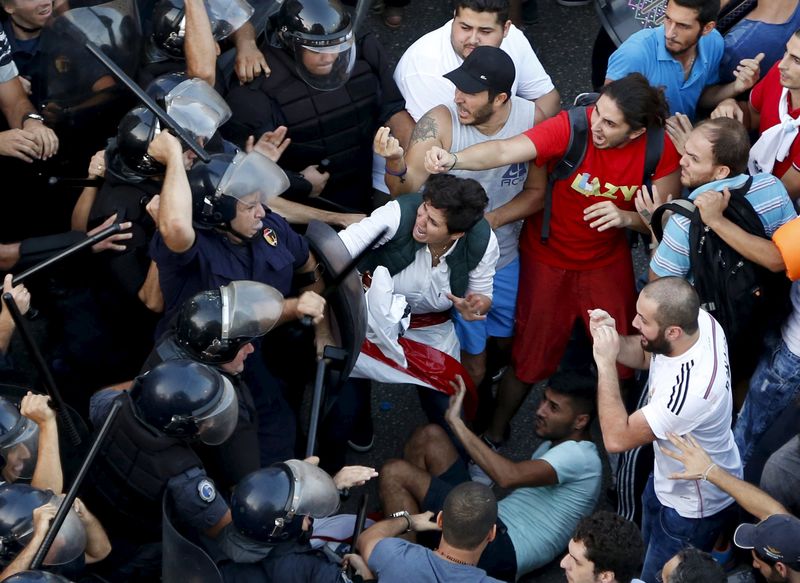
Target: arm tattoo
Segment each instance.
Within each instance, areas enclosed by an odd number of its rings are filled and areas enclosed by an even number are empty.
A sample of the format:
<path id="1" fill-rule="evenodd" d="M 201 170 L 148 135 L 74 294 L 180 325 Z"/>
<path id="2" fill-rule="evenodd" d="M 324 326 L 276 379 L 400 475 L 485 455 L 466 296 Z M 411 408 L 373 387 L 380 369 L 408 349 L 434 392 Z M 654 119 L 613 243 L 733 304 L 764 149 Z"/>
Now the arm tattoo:
<path id="1" fill-rule="evenodd" d="M 410 146 L 419 142 L 438 139 L 438 126 L 436 120 L 427 114 L 418 121 L 412 133 L 409 146 Z"/>

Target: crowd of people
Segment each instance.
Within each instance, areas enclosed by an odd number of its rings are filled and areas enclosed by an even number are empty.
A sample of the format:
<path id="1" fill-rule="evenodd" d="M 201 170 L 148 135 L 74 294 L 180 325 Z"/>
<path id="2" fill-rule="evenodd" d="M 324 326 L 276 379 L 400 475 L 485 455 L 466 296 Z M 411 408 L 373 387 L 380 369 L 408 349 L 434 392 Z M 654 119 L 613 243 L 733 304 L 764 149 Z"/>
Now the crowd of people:
<path id="1" fill-rule="evenodd" d="M 558 560 L 568 583 L 721 583 L 738 556 L 772 583 L 800 583 L 800 433 L 800 217 L 800 31 L 785 30 L 783 57 L 754 37 L 736 41 L 737 63 L 717 27 L 720 0 L 667 0 L 662 24 L 633 34 L 610 55 L 602 87 L 563 109 L 560 95 L 523 32 L 511 22 L 509 0 L 454 0 L 452 20 L 418 38 L 394 66 L 376 36 L 359 28 L 365 3 L 347 9 L 337 0 L 122 0 L 72 3 L 66 0 L 4 0 L 0 43 L 0 157 L 7 203 L 0 218 L 0 267 L 4 273 L 0 339 L 0 581 L 13 581 L 515 581 Z M 409 429 L 409 440 L 378 467 L 347 465 L 347 451 L 370 452 L 377 432 L 371 407 L 374 381 L 414 385 L 428 423 Z M 513 417 L 536 386 L 529 459 L 505 456 Z M 342 501 L 375 478 L 381 507 L 360 533 L 357 516 L 338 514 Z M 43 358 L 26 359 L 10 349 L 15 333 L 34 343 L 24 316 L 44 321 Z M 86 426 L 98 434 L 97 454 L 85 468 L 73 434 Z M 401 26 L 403 0 L 385 1 L 384 25 Z M 648 272 L 636 275 L 633 257 L 646 247 Z M 28 391 L 38 375 L 51 397 Z M 617 511 L 601 510 L 606 489 Z M 304 399 L 313 409 L 307 433 Z"/>

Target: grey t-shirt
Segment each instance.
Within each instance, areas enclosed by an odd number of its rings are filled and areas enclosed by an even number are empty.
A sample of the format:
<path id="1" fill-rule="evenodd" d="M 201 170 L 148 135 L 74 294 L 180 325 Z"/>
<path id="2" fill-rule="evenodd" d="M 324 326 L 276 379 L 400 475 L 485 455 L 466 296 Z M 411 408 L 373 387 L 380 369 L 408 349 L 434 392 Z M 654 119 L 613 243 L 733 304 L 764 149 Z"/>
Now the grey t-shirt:
<path id="1" fill-rule="evenodd" d="M 370 556 L 368 564 L 370 569 L 378 578 L 381 583 L 407 583 L 411 581 L 418 583 L 500 583 L 497 579 L 488 576 L 485 571 L 477 567 L 450 562 L 429 549 L 398 538 L 387 538 L 378 542 Z"/>

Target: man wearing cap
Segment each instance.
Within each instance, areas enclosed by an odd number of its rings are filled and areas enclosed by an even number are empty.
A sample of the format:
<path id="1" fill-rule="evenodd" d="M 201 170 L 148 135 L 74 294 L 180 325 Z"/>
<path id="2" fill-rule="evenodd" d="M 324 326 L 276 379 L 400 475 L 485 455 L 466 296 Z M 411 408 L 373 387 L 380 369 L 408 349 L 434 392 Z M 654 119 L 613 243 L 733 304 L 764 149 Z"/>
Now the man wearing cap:
<path id="1" fill-rule="evenodd" d="M 424 35 L 408 48 L 396 66 L 394 78 L 406 102 L 407 111 L 416 122 L 428 111 L 439 104 L 449 102 L 454 88 L 450 80 L 441 77 L 448 71 L 456 69 L 477 46 L 491 46 L 501 48 L 511 56 L 517 70 L 510 93 L 536 102 L 548 118 L 560 110 L 560 97 L 525 36 L 509 21 L 509 0 L 458 0 L 455 4 L 454 18 L 443 26 Z"/>
<path id="2" fill-rule="evenodd" d="M 424 164 L 425 152 L 434 146 L 452 150 L 461 150 L 471 145 L 489 140 L 515 136 L 529 128 L 542 118 L 541 110 L 533 103 L 511 93 L 516 73 L 512 58 L 501 49 L 491 46 L 479 46 L 474 49 L 459 67 L 443 76 L 455 85 L 454 99 L 445 104 L 436 106 L 419 119 L 412 135 L 407 154 L 386 127 L 376 133 L 374 150 L 386 160 L 386 183 L 392 195 L 418 191 L 429 176 Z M 462 351 L 461 359 L 476 384 L 480 384 L 486 369 L 486 342 L 488 337 L 508 339 L 512 336 L 519 269 L 518 240 L 523 218 L 541 208 L 546 180 L 545 169 L 537 167 L 529 173 L 528 163 L 515 163 L 483 171 L 452 171 L 455 176 L 475 179 L 483 186 L 489 198 L 486 217 L 498 238 L 500 255 L 494 280 L 495 299 L 486 320 L 466 323 L 456 314 L 454 320 Z"/>
<path id="3" fill-rule="evenodd" d="M 753 565 L 769 583 L 800 583 L 800 519 L 789 515 L 775 514 L 756 524 L 741 524 L 734 533 L 734 542 L 738 547 L 751 550 L 753 557 Z"/>

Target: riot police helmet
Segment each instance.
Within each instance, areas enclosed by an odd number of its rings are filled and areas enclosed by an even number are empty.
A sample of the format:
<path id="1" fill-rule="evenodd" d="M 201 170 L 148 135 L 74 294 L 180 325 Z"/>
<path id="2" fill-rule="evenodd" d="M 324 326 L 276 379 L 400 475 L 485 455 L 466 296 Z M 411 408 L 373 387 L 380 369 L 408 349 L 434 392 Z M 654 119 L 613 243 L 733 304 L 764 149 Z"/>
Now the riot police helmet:
<path id="1" fill-rule="evenodd" d="M 231 500 L 231 510 L 233 523 L 239 532 L 250 539 L 270 544 L 278 543 L 301 537 L 303 517 L 321 518 L 329 516 L 337 511 L 339 504 L 339 493 L 331 476 L 315 465 L 301 460 L 288 460 L 253 472 L 241 480 L 234 490 Z"/>
<path id="2" fill-rule="evenodd" d="M 242 346 L 270 331 L 278 321 L 282 311 L 283 295 L 273 287 L 262 283 L 242 280 L 233 282 L 217 289 L 204 291 L 194 295 L 183 303 L 177 317 L 175 337 L 177 344 L 193 358 L 208 364 L 223 364 L 233 360 Z"/>
<path id="3" fill-rule="evenodd" d="M 109 168 L 115 173 L 124 177 L 150 177 L 163 175 L 166 167 L 147 153 L 151 141 L 161 130 L 160 120 L 150 110 L 143 106 L 136 106 L 127 113 L 119 123 L 116 138 L 110 149 L 109 156 Z"/>
<path id="4" fill-rule="evenodd" d="M 171 437 L 182 438 L 196 438 L 208 445 L 219 445 L 228 439 L 236 427 L 238 412 L 238 401 L 232 383 L 216 370 L 205 365 L 188 359 L 164 361 L 135 380 L 131 392 L 138 418 L 144 423 L 159 432 Z"/>
<path id="5" fill-rule="evenodd" d="M 38 447 L 39 429 L 37 423 L 22 415 L 15 404 L 4 398 L 0 397 L 0 463 L 2 468 L 0 473 L 5 481 L 12 482 L 18 479 L 32 479 L 36 465 Z"/>
<path id="6" fill-rule="evenodd" d="M 185 0 L 160 0 L 153 9 L 153 28 L 152 41 L 155 47 L 169 57 L 175 59 L 183 59 L 186 29 Z M 204 5 L 211 27 L 212 35 L 215 41 L 223 40 L 232 34 L 250 19 L 255 10 L 244 0 L 205 0 Z"/>
<path id="7" fill-rule="evenodd" d="M 29 542 L 32 537 L 34 528 L 33 513 L 35 509 L 47 504 L 58 506 L 62 496 L 56 496 L 51 492 L 38 489 L 26 484 L 2 484 L 0 488 L 0 562 L 7 563 L 15 557 Z M 86 531 L 74 508 L 71 507 L 53 543 L 44 560 L 44 564 L 50 566 L 63 565 L 71 562 L 84 553 L 87 541 Z"/>
<path id="8" fill-rule="evenodd" d="M 59 574 L 38 570 L 28 570 L 24 571 L 21 571 L 3 580 L 3 583 L 70 583 L 70 580 Z"/>
<path id="9" fill-rule="evenodd" d="M 293 56 L 298 75 L 310 86 L 321 91 L 336 90 L 347 82 L 355 64 L 356 50 L 354 35 L 350 16 L 338 0 L 285 0 L 278 13 L 276 23 L 278 40 Z"/>
<path id="10" fill-rule="evenodd" d="M 196 163 L 188 173 L 188 177 L 193 199 L 193 219 L 196 225 L 201 228 L 217 227 L 230 230 L 230 223 L 237 215 L 237 203 L 266 205 L 269 199 L 284 192 L 289 186 L 289 179 L 279 166 L 254 149 L 251 153 L 219 154 L 212 155 L 210 161 Z"/>

